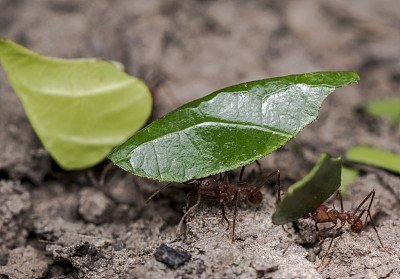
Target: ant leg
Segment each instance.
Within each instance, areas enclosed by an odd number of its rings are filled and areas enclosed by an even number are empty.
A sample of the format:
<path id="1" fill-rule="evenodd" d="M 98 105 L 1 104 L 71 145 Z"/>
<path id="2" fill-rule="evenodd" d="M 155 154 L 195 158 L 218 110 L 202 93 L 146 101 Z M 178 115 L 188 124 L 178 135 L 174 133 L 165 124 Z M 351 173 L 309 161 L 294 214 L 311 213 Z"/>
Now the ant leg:
<path id="1" fill-rule="evenodd" d="M 227 181 L 227 183 L 230 184 L 231 182 L 231 175 L 230 171 L 226 171 L 223 176 L 222 176 L 220 172 L 220 178 L 219 180 L 223 182 L 225 182 L 226 179 Z"/>
<path id="2" fill-rule="evenodd" d="M 367 209 L 367 215 L 364 224 L 363 228 L 365 228 L 365 227 L 367 223 L 368 216 L 370 216 L 371 221 L 373 222 L 371 216 L 370 211 L 371 207 L 375 194 L 375 190 L 372 190 L 367 196 L 360 204 L 354 212 L 353 215 L 357 214 L 356 213 L 365 202 L 371 197 L 371 199 L 369 205 Z M 365 208 L 356 219 L 355 222 L 358 222 L 359 220 L 362 216 L 365 211 Z M 379 239 L 379 236 L 378 237 Z"/>
<path id="3" fill-rule="evenodd" d="M 330 227 L 326 228 L 323 229 L 318 231 L 319 235 L 321 233 L 327 232 L 333 229 L 337 226 L 337 223 L 334 223 L 334 225 Z M 339 228 L 340 229 L 342 226 Z"/>
<path id="4" fill-rule="evenodd" d="M 315 223 L 316 231 L 318 238 L 320 242 L 320 246 L 321 245 L 323 244 L 325 239 L 324 238 L 321 233 L 324 233 L 329 231 L 333 229 L 337 226 L 337 223 L 334 223 L 334 225 L 330 227 L 326 228 L 325 228 L 321 230 L 318 229 L 318 225 L 317 224 L 319 223 Z M 340 228 L 337 230 L 339 230 L 343 227 L 343 223 L 342 223 Z"/>
<path id="5" fill-rule="evenodd" d="M 340 230 L 341 230 L 346 223 L 346 222 L 341 221 L 341 223 L 340 227 L 336 229 L 334 235 L 331 240 L 326 253 L 325 254 L 320 264 L 316 269 L 317 270 L 321 267 L 330 250 L 334 239 L 337 235 Z M 321 230 L 318 232 L 325 232 L 333 229 L 337 224 L 336 222 L 332 227 Z M 323 243 L 322 241 L 321 245 Z M 316 225 L 317 227 L 317 224 Z"/>
<path id="6" fill-rule="evenodd" d="M 234 211 L 233 222 L 232 239 L 232 243 L 236 242 L 235 241 L 235 228 L 237 212 L 238 204 L 240 196 L 240 190 L 239 188 L 236 192 L 234 197 L 235 201 L 235 206 Z"/>
<path id="7" fill-rule="evenodd" d="M 230 223 L 226 216 L 225 211 L 225 210 L 223 202 L 220 202 L 222 213 L 222 215 L 225 220 L 228 224 L 227 229 L 226 227 L 226 231 L 228 231 L 230 227 Z"/>
<path id="8" fill-rule="evenodd" d="M 152 198 L 158 194 L 163 190 L 172 184 L 174 182 L 170 182 L 164 186 L 160 189 L 154 193 L 147 199 L 145 203 L 146 203 L 146 205 L 149 203 Z"/>
<path id="9" fill-rule="evenodd" d="M 371 221 L 372 226 L 376 233 L 379 241 L 382 247 L 388 254 L 392 255 L 392 253 L 390 252 L 384 247 L 380 238 L 376 227 L 369 211 L 367 212 L 367 216 L 369 216 Z"/>
<path id="10" fill-rule="evenodd" d="M 198 191 L 197 196 L 198 197 L 196 202 L 192 207 L 187 210 L 181 219 L 178 225 L 178 227 L 176 231 L 176 235 L 177 237 L 180 233 L 180 230 L 183 223 L 183 222 L 189 214 L 192 211 L 198 206 L 201 200 L 201 191 L 200 187 L 198 187 Z"/>
<path id="11" fill-rule="evenodd" d="M 262 171 L 261 165 L 259 161 L 257 160 L 255 161 L 259 169 L 260 174 Z"/>
<path id="12" fill-rule="evenodd" d="M 279 202 L 281 198 L 280 187 L 280 174 L 279 170 L 276 170 L 271 173 L 256 187 L 252 189 L 252 190 L 247 196 L 248 199 L 252 196 L 256 194 L 267 181 L 271 179 L 274 175 L 277 175 L 277 179 L 278 195 L 278 202 Z"/>
<path id="13" fill-rule="evenodd" d="M 298 238 L 294 240 L 289 243 L 282 253 L 283 256 L 287 251 L 289 247 L 297 241 L 301 239 Z"/>
<path id="14" fill-rule="evenodd" d="M 391 253 L 384 247 L 380 238 L 378 232 L 371 215 L 370 210 L 372 203 L 373 200 L 375 195 L 375 190 L 371 190 L 373 191 L 369 194 L 371 195 L 372 194 L 371 200 L 367 210 L 367 217 L 369 216 L 371 223 L 377 235 L 379 241 L 382 247 L 388 254 L 392 255 L 392 253 Z"/>
<path id="15" fill-rule="evenodd" d="M 365 199 L 361 202 L 352 215 L 354 216 L 365 202 L 372 196 L 368 209 L 369 211 L 372 203 L 372 201 L 375 195 L 375 190 L 372 190 Z"/>
<path id="16" fill-rule="evenodd" d="M 186 208 L 186 213 L 189 209 L 189 201 L 190 197 L 197 197 L 198 195 L 198 193 L 190 193 L 187 195 Z M 216 200 L 220 200 L 220 198 L 218 197 L 209 195 L 201 194 L 201 199 Z M 186 230 L 185 239 L 189 231 L 188 230 L 189 228 L 188 223 L 190 223 L 191 218 L 189 214 L 186 217 Z M 224 209 L 222 201 L 221 204 L 222 214 L 224 218 L 228 223 L 228 227 L 227 230 L 229 230 L 229 226 L 230 224 L 225 214 L 225 210 Z"/>
<path id="17" fill-rule="evenodd" d="M 292 236 L 292 234 L 285 229 L 284 225 L 281 225 L 281 226 L 283 230 L 288 236 L 289 237 L 291 238 Z M 285 251 L 287 250 L 286 248 Z"/>
<path id="18" fill-rule="evenodd" d="M 232 176 L 230 171 L 228 171 L 227 173 L 226 171 L 226 175 L 228 178 L 228 184 L 231 184 L 232 182 Z"/>
<path id="19" fill-rule="evenodd" d="M 328 254 L 333 242 L 334 238 L 333 236 L 328 247 L 327 251 L 324 256 L 321 262 L 317 268 L 316 266 L 316 270 L 317 270 L 323 265 L 324 261 Z"/>
<path id="20" fill-rule="evenodd" d="M 99 182 L 99 186 L 104 186 L 105 179 L 106 175 L 109 171 L 114 165 L 113 163 L 110 163 L 106 165 L 103 169 L 100 176 Z"/>
<path id="21" fill-rule="evenodd" d="M 339 199 L 341 208 L 341 213 L 345 212 L 344 211 L 343 205 L 343 201 L 341 193 L 341 190 L 338 190 L 337 193 L 336 198 Z"/>
<path id="22" fill-rule="evenodd" d="M 366 209 L 363 209 L 361 212 L 353 222 L 354 223 L 356 224 L 361 218 L 366 211 Z M 367 215 L 368 217 L 368 214 Z"/>
<path id="23" fill-rule="evenodd" d="M 370 210 L 372 205 L 373 200 L 375 196 L 375 190 L 373 189 L 370 194 L 371 195 L 371 199 L 369 204 L 368 206 L 366 220 L 365 219 L 365 224 L 366 226 L 368 216 L 372 215 L 370 214 Z M 370 219 L 372 219 L 371 217 Z"/>
<path id="24" fill-rule="evenodd" d="M 318 226 L 318 223 L 315 223 L 316 234 L 318 238 L 320 245 L 324 242 L 324 238 L 323 237 L 320 233 Z"/>
<path id="25" fill-rule="evenodd" d="M 184 238 L 185 241 L 186 239 L 188 234 L 189 228 L 189 223 L 191 222 L 191 218 L 189 214 L 186 217 L 185 224 L 186 222 L 186 228 Z M 189 209 L 189 205 L 190 197 L 192 196 L 196 196 L 199 194 L 195 194 L 193 195 L 189 193 L 187 196 L 186 203 L 186 209 L 185 214 Z"/>
<path id="26" fill-rule="evenodd" d="M 238 183 L 242 181 L 243 174 L 244 172 L 245 167 L 244 165 L 241 169 L 241 171 L 239 177 Z"/>

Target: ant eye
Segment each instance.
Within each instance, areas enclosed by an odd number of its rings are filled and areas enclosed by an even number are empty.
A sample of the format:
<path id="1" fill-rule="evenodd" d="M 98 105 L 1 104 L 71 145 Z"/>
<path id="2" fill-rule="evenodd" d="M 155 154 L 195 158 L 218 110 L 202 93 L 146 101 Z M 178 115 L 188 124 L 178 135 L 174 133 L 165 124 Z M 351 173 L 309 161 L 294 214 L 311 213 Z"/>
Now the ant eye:
<path id="1" fill-rule="evenodd" d="M 209 186 L 209 182 L 207 182 L 206 181 L 205 186 Z"/>

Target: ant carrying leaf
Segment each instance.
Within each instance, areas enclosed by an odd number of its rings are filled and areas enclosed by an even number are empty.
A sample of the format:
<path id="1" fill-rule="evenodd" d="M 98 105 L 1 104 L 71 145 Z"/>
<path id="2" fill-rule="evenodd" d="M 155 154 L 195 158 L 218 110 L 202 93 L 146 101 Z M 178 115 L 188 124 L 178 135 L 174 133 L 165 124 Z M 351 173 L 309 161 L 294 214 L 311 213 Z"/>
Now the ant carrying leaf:
<path id="1" fill-rule="evenodd" d="M 321 244 L 325 241 L 322 233 L 334 230 L 334 235 L 331 240 L 327 250 L 320 264 L 316 269 L 319 269 L 322 265 L 325 259 L 328 254 L 331 247 L 334 239 L 338 233 L 343 227 L 347 222 L 351 227 L 351 232 L 356 233 L 360 233 L 365 227 L 367 222 L 368 216 L 370 220 L 374 230 L 375 231 L 382 248 L 389 254 L 392 255 L 383 245 L 372 217 L 370 211 L 373 200 L 375 196 L 375 190 L 372 190 L 367 196 L 352 213 L 348 212 L 344 212 L 343 205 L 342 195 L 340 190 L 337 190 L 336 198 L 340 201 L 340 211 L 336 210 L 334 206 L 331 210 L 325 205 L 321 205 L 310 213 L 302 218 L 307 219 L 309 218 L 316 223 L 315 224 L 316 232 Z M 329 227 L 320 230 L 317 225 L 321 223 L 333 223 L 333 225 Z M 358 215 L 356 215 L 359 211 L 362 206 L 368 201 L 369 198 L 370 201 L 367 209 L 363 209 Z M 364 224 L 361 219 L 365 212 L 366 214 L 367 212 L 365 222 L 364 220 Z M 340 221 L 339 227 L 337 229 L 338 223 Z"/>
<path id="2" fill-rule="evenodd" d="M 287 223 L 301 218 L 306 219 L 310 219 L 315 222 L 315 228 L 321 244 L 324 240 L 323 232 L 324 233 L 334 230 L 334 235 L 332 238 L 327 251 L 317 269 L 321 267 L 332 245 L 334 238 L 346 223 L 350 224 L 352 232 L 357 233 L 361 232 L 364 228 L 368 217 L 369 217 L 383 249 L 390 254 L 384 247 L 372 218 L 370 210 L 375 194 L 374 190 L 363 200 L 353 213 L 348 212 L 344 212 L 341 191 L 338 189 L 341 183 L 341 158 L 333 159 L 327 154 L 322 154 L 315 166 L 307 176 L 292 186 L 281 200 L 281 195 L 278 188 L 278 206 L 272 217 L 273 223 L 283 225 Z M 337 199 L 340 200 L 340 212 L 334 208 L 330 209 L 324 203 L 335 191 Z M 333 223 L 330 227 L 321 229 L 317 226 L 322 223 Z M 360 211 L 361 207 L 370 199 L 368 208 Z M 290 243 L 283 252 L 283 255 L 287 250 L 297 239 Z M 364 224 L 361 219 L 367 212 Z"/>
<path id="3" fill-rule="evenodd" d="M 187 196 L 186 207 L 186 211 L 184 215 L 180 220 L 176 234 L 179 235 L 182 224 L 186 219 L 186 228 L 185 239 L 188 232 L 188 223 L 190 219 L 190 214 L 199 204 L 202 199 L 214 200 L 220 203 L 223 218 L 227 223 L 227 231 L 230 227 L 230 222 L 226 216 L 224 203 L 233 202 L 235 203 L 233 218 L 232 233 L 232 242 L 235 242 L 235 233 L 236 219 L 239 200 L 246 199 L 255 206 L 261 203 L 263 198 L 260 190 L 267 181 L 271 179 L 275 175 L 277 175 L 277 179 L 278 189 L 280 189 L 280 174 L 279 170 L 276 170 L 271 173 L 257 186 L 250 186 L 243 182 L 242 183 L 242 178 L 245 167 L 242 167 L 239 178 L 238 183 L 232 183 L 230 172 L 226 172 L 223 177 L 220 173 L 220 178 L 216 179 L 210 176 L 208 177 L 189 181 L 184 184 L 194 184 L 197 190 L 197 193 L 189 193 Z M 172 183 L 169 183 L 149 197 L 146 202 L 147 203 L 156 195 Z M 190 197 L 197 197 L 197 201 L 193 206 L 189 208 Z M 213 195 L 207 194 L 203 194 L 203 192 L 214 193 Z"/>

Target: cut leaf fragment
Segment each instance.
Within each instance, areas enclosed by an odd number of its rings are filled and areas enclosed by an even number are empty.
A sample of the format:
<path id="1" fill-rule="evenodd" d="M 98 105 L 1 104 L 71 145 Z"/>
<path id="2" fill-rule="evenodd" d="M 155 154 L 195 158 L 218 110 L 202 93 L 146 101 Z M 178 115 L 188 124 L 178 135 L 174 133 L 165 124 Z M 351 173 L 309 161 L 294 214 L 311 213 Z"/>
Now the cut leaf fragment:
<path id="1" fill-rule="evenodd" d="M 336 158 L 332 158 L 327 153 L 322 154 L 314 167 L 306 177 L 292 185 L 283 196 L 272 216 L 272 222 L 277 225 L 281 225 L 301 218 L 325 202 L 331 195 L 337 191 L 341 184 L 341 177 L 342 161 L 341 157 Z"/>
<path id="2" fill-rule="evenodd" d="M 306 126 L 316 119 L 323 100 L 338 87 L 359 81 L 359 76 L 353 72 L 318 72 L 314 73 L 286 76 L 243 83 L 222 89 L 202 98 L 195 100 L 169 113 L 141 130 L 112 152 L 109 157 L 114 163 L 123 169 L 137 175 L 163 181 L 183 182 L 231 170 L 248 164 L 272 152 L 294 137 Z"/>
<path id="3" fill-rule="evenodd" d="M 92 166 L 105 158 L 113 147 L 121 143 L 142 126 L 150 115 L 152 102 L 150 93 L 146 85 L 140 80 L 128 75 L 110 63 L 97 59 L 57 59 L 41 56 L 17 44 L 5 39 L 0 39 L 0 60 L 15 91 L 18 95 L 29 119 L 38 136 L 47 150 L 59 165 L 66 169 L 78 169 Z"/>
<path id="4" fill-rule="evenodd" d="M 378 117 L 382 117 L 388 119 L 393 126 L 395 126 L 399 123 L 400 117 L 400 98 L 388 98 L 386 99 L 379 100 L 368 102 L 366 105 L 364 109 L 370 114 L 373 116 Z"/>
<path id="5" fill-rule="evenodd" d="M 400 175 L 400 155 L 390 152 L 383 150 L 365 146 L 356 146 L 349 149 L 346 154 L 347 159 L 351 161 L 365 164 L 374 166 L 394 172 Z"/>

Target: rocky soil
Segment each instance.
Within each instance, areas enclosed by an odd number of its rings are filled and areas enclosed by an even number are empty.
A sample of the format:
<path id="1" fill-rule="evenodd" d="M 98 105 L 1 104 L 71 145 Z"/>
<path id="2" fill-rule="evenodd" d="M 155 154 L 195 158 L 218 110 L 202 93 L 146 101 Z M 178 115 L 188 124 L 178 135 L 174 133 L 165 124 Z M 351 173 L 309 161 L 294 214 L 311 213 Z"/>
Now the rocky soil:
<path id="1" fill-rule="evenodd" d="M 353 165 L 361 170 L 359 178 L 349 186 L 344 199 L 345 209 L 354 209 L 373 188 L 377 191 L 371 211 L 383 243 L 393 256 L 383 250 L 371 225 L 359 234 L 352 234 L 347 225 L 336 238 L 323 266 L 316 270 L 331 241 L 318 245 L 313 222 L 303 219 L 287 226 L 293 238 L 271 223 L 271 215 L 276 204 L 274 180 L 263 190 L 264 200 L 258 208 L 242 201 L 237 217 L 236 242 L 232 244 L 218 205 L 205 201 L 193 213 L 186 242 L 174 235 L 183 211 L 186 195 L 191 188 L 180 184 L 167 189 L 145 206 L 143 200 L 165 184 L 140 178 L 114 167 L 101 180 L 101 175 L 110 162 L 106 161 L 91 169 L 71 172 L 62 171 L 50 158 L 33 131 L 18 98 L 11 88 L 4 71 L 0 70 L 0 278 L 276 278 L 400 278 L 400 176 L 371 167 Z M 366 101 L 400 95 L 400 7 L 396 0 L 276 1 L 251 0 L 247 1 L 165 0 L 130 1 L 26 0 L 0 0 L 0 36 L 13 40 L 47 56 L 68 58 L 83 57 L 96 57 L 123 62 L 128 73 L 144 79 L 153 91 L 154 105 L 151 121 L 187 102 L 226 86 L 246 81 L 283 75 L 316 71 L 349 70 L 358 72 L 361 78 L 359 84 L 339 89 L 324 101 L 318 120 L 301 132 L 297 138 L 260 161 L 261 167 L 251 165 L 246 169 L 245 180 L 256 185 L 274 168 L 280 169 L 283 188 L 305 176 L 323 151 L 336 156 L 343 155 L 350 146 L 363 144 L 385 149 L 400 154 L 400 126 L 393 127 L 384 119 L 373 119 L 359 110 Z M 153 255 L 163 243 L 179 252 L 170 256 Z M 185 261 L 180 265 L 158 261 L 177 254 Z M 282 256 L 283 251 L 294 237 L 300 239 Z M 227 216 L 232 220 L 233 206 L 227 206 Z"/>

